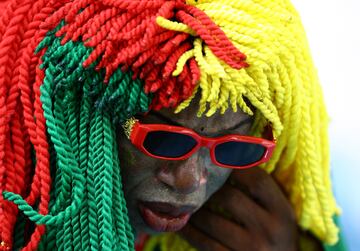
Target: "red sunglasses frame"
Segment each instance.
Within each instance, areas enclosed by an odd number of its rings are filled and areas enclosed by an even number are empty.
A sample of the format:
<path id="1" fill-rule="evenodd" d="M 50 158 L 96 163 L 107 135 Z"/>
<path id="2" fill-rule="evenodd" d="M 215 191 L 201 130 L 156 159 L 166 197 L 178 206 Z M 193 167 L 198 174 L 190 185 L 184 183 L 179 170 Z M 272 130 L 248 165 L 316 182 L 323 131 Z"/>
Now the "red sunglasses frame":
<path id="1" fill-rule="evenodd" d="M 147 155 L 155 158 L 167 160 L 183 160 L 188 158 L 202 147 L 207 147 L 210 151 L 210 155 L 212 162 L 218 166 L 226 168 L 239 169 L 244 169 L 259 165 L 268 161 L 272 155 L 274 149 L 276 145 L 276 140 L 273 138 L 271 129 L 271 140 L 250 136 L 239 135 L 233 134 L 217 137 L 211 138 L 205 137 L 198 134 L 191 129 L 179 126 L 175 126 L 162 124 L 143 124 L 136 120 L 131 129 L 130 133 L 129 138 L 133 145 Z M 155 155 L 147 151 L 143 145 L 145 139 L 148 133 L 154 131 L 163 131 L 174 132 L 190 136 L 198 143 L 191 151 L 184 155 L 180 157 L 172 158 Z M 243 142 L 261 145 L 265 148 L 265 152 L 260 160 L 254 163 L 248 165 L 242 166 L 238 166 L 226 165 L 221 163 L 216 160 L 215 153 L 215 147 L 219 144 L 230 141 L 234 141 Z"/>

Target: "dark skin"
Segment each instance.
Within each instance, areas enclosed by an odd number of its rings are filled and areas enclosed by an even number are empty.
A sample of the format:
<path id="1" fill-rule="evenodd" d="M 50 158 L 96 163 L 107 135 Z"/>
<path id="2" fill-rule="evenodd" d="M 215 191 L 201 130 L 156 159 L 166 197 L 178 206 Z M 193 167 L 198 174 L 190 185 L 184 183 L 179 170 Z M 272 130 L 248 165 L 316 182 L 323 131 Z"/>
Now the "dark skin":
<path id="1" fill-rule="evenodd" d="M 165 161 L 149 157 L 140 152 L 125 139 L 120 138 L 120 151 L 128 154 L 123 158 L 124 189 L 132 222 L 139 232 L 152 232 L 137 213 L 136 203 L 138 199 L 170 202 L 178 204 L 192 204 L 201 209 L 194 213 L 189 222 L 179 233 L 200 251 L 236 250 L 247 251 L 292 251 L 297 250 L 298 231 L 293 210 L 284 194 L 271 175 L 257 167 L 246 170 L 234 170 L 226 184 L 216 181 L 220 176 L 225 180 L 232 169 L 220 169 L 210 162 L 208 149 L 201 149 L 186 161 Z M 224 115 L 217 114 L 210 118 L 196 118 L 198 106 L 193 104 L 180 114 L 174 114 L 172 110 L 162 110 L 157 116 L 149 115 L 141 119 L 143 123 L 167 123 L 168 119 L 208 137 L 230 134 L 250 134 L 250 125 L 252 121 L 247 121 L 249 117 L 240 112 L 236 113 L 229 111 Z M 233 217 L 230 219 L 209 209 L 210 204 L 218 205 Z M 242 121 L 246 123 L 241 128 L 225 130 L 224 128 L 230 128 Z M 222 188 L 213 194 L 204 206 L 201 206 L 213 192 L 221 186 Z M 160 114 L 165 119 L 159 119 Z M 199 175 L 203 173 L 208 175 Z"/>
<path id="2" fill-rule="evenodd" d="M 186 239 L 194 246 L 200 250 L 213 251 L 226 251 L 230 250 L 253 251 L 292 251 L 297 250 L 297 230 L 295 218 L 293 211 L 283 193 L 272 177 L 264 171 L 258 168 L 253 168 L 246 170 L 241 170 L 233 171 L 230 178 L 224 186 L 209 199 L 208 204 L 220 205 L 228 213 L 233 216 L 231 220 L 218 213 L 213 212 L 206 206 L 202 208 L 192 217 L 190 221 L 180 232 L 182 236 Z"/>
<path id="3" fill-rule="evenodd" d="M 159 202 L 163 202 L 168 203 L 176 207 L 192 207 L 191 214 L 198 210 L 208 199 L 212 194 L 222 187 L 233 169 L 217 167 L 210 159 L 210 154 L 208 148 L 202 148 L 187 159 L 179 161 L 163 160 L 151 157 L 145 154 L 138 149 L 125 137 L 123 133 L 119 133 L 119 155 L 122 166 L 122 171 L 125 197 L 127 201 L 130 219 L 132 224 L 138 233 L 147 233 L 152 234 L 160 232 L 148 224 L 145 220 L 139 209 L 139 205 L 142 201 Z M 231 134 L 249 135 L 252 122 L 252 118 L 240 111 L 234 112 L 229 109 L 225 114 L 216 113 L 211 117 L 197 117 L 198 105 L 198 99 L 184 111 L 176 115 L 173 110 L 168 109 L 137 116 L 143 124 L 169 124 L 188 127 L 203 136 L 210 137 L 214 137 Z M 166 230 L 176 231 L 180 229 L 171 228 Z"/>

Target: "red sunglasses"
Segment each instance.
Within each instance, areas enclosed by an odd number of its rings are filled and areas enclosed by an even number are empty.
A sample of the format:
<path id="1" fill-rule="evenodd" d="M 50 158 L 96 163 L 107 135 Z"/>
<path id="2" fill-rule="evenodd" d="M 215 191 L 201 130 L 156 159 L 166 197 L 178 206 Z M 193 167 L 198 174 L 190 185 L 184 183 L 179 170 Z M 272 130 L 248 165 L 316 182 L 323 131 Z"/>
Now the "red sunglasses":
<path id="1" fill-rule="evenodd" d="M 276 142 L 271 133 L 271 140 L 256 137 L 239 135 L 234 134 L 211 138 L 201 136 L 192 130 L 184 127 L 160 124 L 141 124 L 137 119 L 131 119 L 123 126 L 131 143 L 144 153 L 152 157 L 167 160 L 183 160 L 188 158 L 197 151 L 201 147 L 207 147 L 210 151 L 211 161 L 218 166 L 227 168 L 242 169 L 253 167 L 265 162 L 269 160 L 275 147 Z"/>

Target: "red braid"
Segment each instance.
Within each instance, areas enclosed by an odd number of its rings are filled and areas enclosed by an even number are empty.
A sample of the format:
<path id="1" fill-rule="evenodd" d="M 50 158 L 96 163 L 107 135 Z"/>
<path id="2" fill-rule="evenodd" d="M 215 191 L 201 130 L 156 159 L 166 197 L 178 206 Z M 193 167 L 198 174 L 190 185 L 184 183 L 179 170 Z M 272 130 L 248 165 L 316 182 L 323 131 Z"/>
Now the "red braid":
<path id="1" fill-rule="evenodd" d="M 40 87 L 44 78 L 44 72 L 40 68 L 43 52 L 34 53 L 48 31 L 52 31 L 64 19 L 66 24 L 55 34 L 62 37 L 62 43 L 72 40 L 76 41 L 81 38 L 85 46 L 94 48 L 92 52 L 82 66 L 87 67 L 97 62 L 97 69 L 106 69 L 105 82 L 119 67 L 124 71 L 130 70 L 144 82 L 145 91 L 154 93 L 152 108 L 174 107 L 191 95 L 200 77 L 200 69 L 194 58 L 189 59 L 178 77 L 171 76 L 180 57 L 194 46 L 190 34 L 167 30 L 157 25 L 156 18 L 160 16 L 170 20 L 178 20 L 189 26 L 209 47 L 215 55 L 234 68 L 246 67 L 245 55 L 238 51 L 222 32 L 205 13 L 195 7 L 186 5 L 183 0 L 101 0 L 14 0 L 0 2 L 0 161 L 0 250 L 11 250 L 13 231 L 18 212 L 17 207 L 3 199 L 2 192 L 5 190 L 22 195 L 31 206 L 39 201 L 39 214 L 48 215 L 51 182 L 49 161 L 50 157 L 46 131 L 46 123 L 40 99 Z M 37 226 L 24 250 L 36 250 L 45 230 L 45 226 Z M 36 157 L 36 167 L 33 166 L 30 153 L 32 146 Z"/>

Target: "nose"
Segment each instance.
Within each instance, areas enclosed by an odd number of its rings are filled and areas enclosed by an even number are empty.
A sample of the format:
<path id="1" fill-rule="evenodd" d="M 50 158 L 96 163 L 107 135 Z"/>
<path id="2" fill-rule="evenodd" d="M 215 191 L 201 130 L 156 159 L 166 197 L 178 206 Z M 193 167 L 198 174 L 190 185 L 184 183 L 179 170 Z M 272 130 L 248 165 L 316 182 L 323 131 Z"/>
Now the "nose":
<path id="1" fill-rule="evenodd" d="M 179 161 L 166 161 L 163 166 L 159 168 L 157 175 L 158 180 L 165 184 L 172 189 L 179 193 L 184 194 L 189 194 L 197 190 L 202 184 L 206 183 L 207 179 L 207 172 L 205 166 L 201 162 L 197 153 L 196 153 L 189 158 L 185 160 Z"/>

